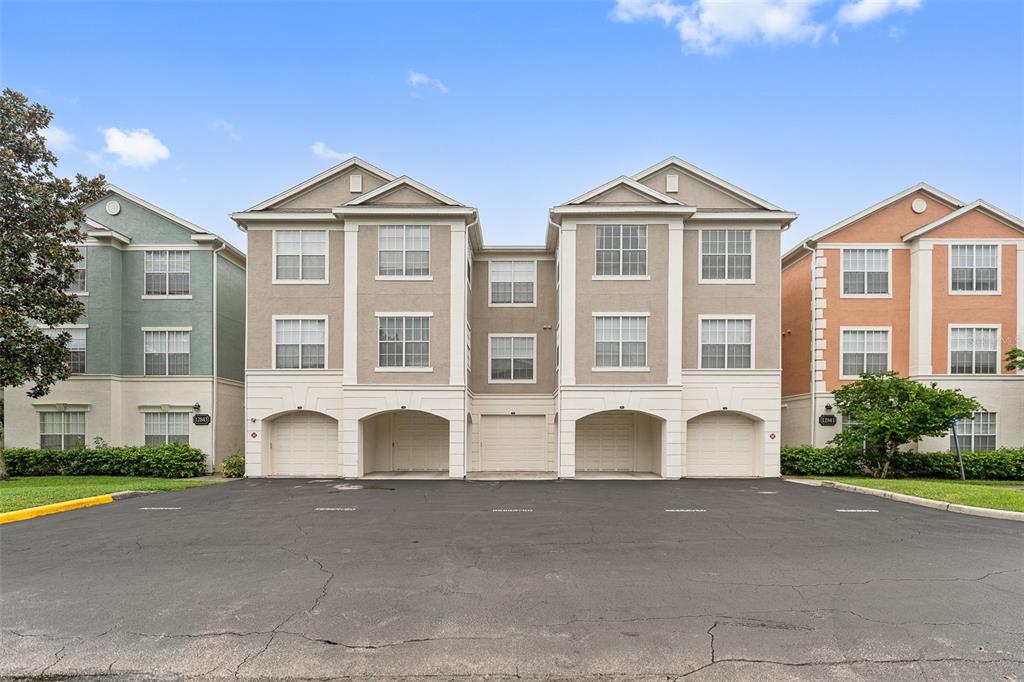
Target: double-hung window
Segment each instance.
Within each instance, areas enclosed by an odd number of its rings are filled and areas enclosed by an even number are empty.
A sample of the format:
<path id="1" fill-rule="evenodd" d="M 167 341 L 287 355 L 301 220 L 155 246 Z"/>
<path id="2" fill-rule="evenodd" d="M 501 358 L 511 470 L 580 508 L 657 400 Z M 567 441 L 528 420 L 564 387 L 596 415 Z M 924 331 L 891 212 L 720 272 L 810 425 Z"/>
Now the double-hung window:
<path id="1" fill-rule="evenodd" d="M 844 329 L 841 333 L 841 377 L 846 378 L 856 378 L 864 373 L 887 371 L 890 367 L 889 356 L 889 330 L 859 329 Z"/>
<path id="2" fill-rule="evenodd" d="M 950 253 L 951 272 L 950 278 L 952 292 L 996 292 L 999 288 L 999 245 L 952 245 Z"/>
<path id="3" fill-rule="evenodd" d="M 533 382 L 535 378 L 535 337 L 520 335 L 496 335 L 490 337 L 490 379 L 491 383 L 504 382 Z"/>
<path id="4" fill-rule="evenodd" d="M 327 280 L 327 230 L 278 230 L 274 233 L 275 243 L 275 267 L 274 280 L 278 282 L 300 282 L 321 283 Z"/>
<path id="5" fill-rule="evenodd" d="M 999 370 L 999 329 L 995 327 L 950 327 L 950 374 L 997 374 Z"/>
<path id="6" fill-rule="evenodd" d="M 886 296 L 890 294 L 889 288 L 890 274 L 890 253 L 888 249 L 853 248 L 842 250 L 842 295 L 865 296 Z"/>
<path id="7" fill-rule="evenodd" d="M 971 419 L 956 420 L 957 437 L 961 451 L 979 451 L 994 450 L 996 446 L 996 412 L 975 412 Z M 950 450 L 955 449 L 955 442 L 952 432 L 950 438 Z"/>
<path id="8" fill-rule="evenodd" d="M 701 369 L 747 369 L 752 368 L 753 320 L 748 318 L 732 319 L 715 319 L 701 319 Z"/>
<path id="9" fill-rule="evenodd" d="M 186 296 L 190 294 L 190 250 L 147 250 L 144 257 L 145 273 L 145 296 Z"/>
<path id="10" fill-rule="evenodd" d="M 151 330 L 144 332 L 145 374 L 151 376 L 174 375 L 188 375 L 190 371 L 190 332 L 182 330 Z"/>
<path id="11" fill-rule="evenodd" d="M 145 412 L 144 417 L 145 445 L 162 445 L 168 443 L 189 443 L 189 412 Z"/>
<path id="12" fill-rule="evenodd" d="M 58 337 L 61 333 L 66 332 L 71 336 L 67 343 L 67 347 L 66 360 L 71 372 L 77 374 L 85 373 L 86 369 L 86 348 L 87 330 L 83 327 L 75 327 L 71 328 L 48 328 L 43 330 L 44 334 L 52 338 Z"/>
<path id="13" fill-rule="evenodd" d="M 79 257 L 74 266 L 72 283 L 68 291 L 75 293 L 87 293 L 87 249 L 78 245 L 77 249 Z"/>
<path id="14" fill-rule="evenodd" d="M 39 413 L 40 419 L 40 447 L 46 449 L 62 449 L 67 450 L 83 446 L 85 442 L 85 411 L 46 411 Z"/>
<path id="15" fill-rule="evenodd" d="M 275 369 L 321 369 L 325 367 L 326 349 L 326 319 L 277 319 L 275 323 Z"/>
<path id="16" fill-rule="evenodd" d="M 595 316 L 595 368 L 647 368 L 647 316 Z"/>
<path id="17" fill-rule="evenodd" d="M 596 225 L 596 276 L 647 276 L 647 225 Z"/>
<path id="18" fill-rule="evenodd" d="M 495 305 L 533 305 L 535 301 L 535 291 L 536 265 L 535 261 L 491 261 L 489 265 L 490 279 L 490 304 Z"/>
<path id="19" fill-rule="evenodd" d="M 430 364 L 430 316 L 378 316 L 378 368 L 428 368 Z"/>
<path id="20" fill-rule="evenodd" d="M 752 230 L 721 229 L 719 230 L 701 230 L 701 280 L 706 281 L 737 282 L 750 282 L 753 278 L 752 245 Z"/>
<path id="21" fill-rule="evenodd" d="M 378 234 L 379 265 L 378 276 L 395 277 L 430 276 L 430 227 L 421 225 L 381 225 Z"/>

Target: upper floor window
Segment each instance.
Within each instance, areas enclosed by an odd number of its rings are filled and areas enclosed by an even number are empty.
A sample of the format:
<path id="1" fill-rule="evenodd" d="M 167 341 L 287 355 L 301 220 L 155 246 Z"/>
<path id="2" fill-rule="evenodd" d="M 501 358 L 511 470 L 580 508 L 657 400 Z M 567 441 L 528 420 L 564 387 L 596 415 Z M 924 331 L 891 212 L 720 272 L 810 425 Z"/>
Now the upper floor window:
<path id="1" fill-rule="evenodd" d="M 428 368 L 430 364 L 430 318 L 426 316 L 378 316 L 378 368 Z"/>
<path id="2" fill-rule="evenodd" d="M 379 229 L 378 241 L 379 257 L 379 276 L 428 276 L 430 272 L 430 227 L 419 225 L 382 225 Z"/>
<path id="3" fill-rule="evenodd" d="M 957 440 L 962 451 L 983 451 L 996 449 L 996 413 L 990 412 L 975 412 L 971 419 L 956 420 Z M 950 433 L 950 450 L 955 449 L 955 441 L 952 433 Z"/>
<path id="4" fill-rule="evenodd" d="M 83 446 L 85 442 L 85 411 L 46 411 L 39 413 L 40 419 L 40 448 L 49 449 L 61 449 L 68 450 Z"/>
<path id="5" fill-rule="evenodd" d="M 501 336 L 491 336 L 490 343 L 490 382 L 534 382 L 535 349 L 534 336 L 515 335 Z"/>
<path id="6" fill-rule="evenodd" d="M 70 287 L 67 291 L 77 293 L 85 293 L 87 290 L 87 248 L 79 246 L 75 247 L 80 255 L 74 266 L 73 279 Z"/>
<path id="7" fill-rule="evenodd" d="M 647 276 L 647 225 L 596 225 L 596 276 Z"/>
<path id="8" fill-rule="evenodd" d="M 169 375 L 188 375 L 190 371 L 190 332 L 179 330 L 144 331 L 145 374 L 154 376 Z"/>
<path id="9" fill-rule="evenodd" d="M 950 374 L 998 374 L 999 358 L 999 329 L 995 327 L 951 327 L 950 332 Z"/>
<path id="10" fill-rule="evenodd" d="M 77 374 L 85 373 L 86 369 L 86 347 L 87 329 L 83 327 L 75 327 L 71 328 L 48 328 L 43 330 L 43 333 L 52 338 L 55 338 L 64 332 L 68 332 L 70 336 L 67 346 L 66 360 L 71 372 Z"/>
<path id="11" fill-rule="evenodd" d="M 327 230 L 276 230 L 275 235 L 275 269 L 274 280 L 280 282 L 288 281 L 301 282 L 324 282 L 327 278 Z"/>
<path id="12" fill-rule="evenodd" d="M 958 292 L 996 292 L 999 287 L 999 245 L 951 245 L 951 268 L 951 291 Z"/>
<path id="13" fill-rule="evenodd" d="M 890 250 L 884 249 L 855 248 L 857 249 L 842 249 L 842 295 L 886 296 L 890 294 Z"/>
<path id="14" fill-rule="evenodd" d="M 326 319 L 280 319 L 275 321 L 274 352 L 276 369 L 319 369 L 325 367 L 326 336 Z"/>
<path id="15" fill-rule="evenodd" d="M 532 261 L 491 261 L 489 265 L 490 289 L 490 304 L 495 305 L 532 305 L 535 301 L 536 262 Z"/>
<path id="16" fill-rule="evenodd" d="M 162 445 L 168 443 L 189 443 L 189 412 L 145 412 L 144 417 L 144 436 L 146 445 Z"/>
<path id="17" fill-rule="evenodd" d="M 753 320 L 746 318 L 738 319 L 701 319 L 701 369 L 739 369 L 752 368 Z"/>
<path id="18" fill-rule="evenodd" d="M 701 230 L 701 281 L 748 282 L 753 279 L 752 230 L 722 229 L 720 230 Z"/>
<path id="19" fill-rule="evenodd" d="M 843 329 L 841 335 L 841 377 L 846 378 L 857 378 L 864 373 L 887 371 L 890 366 L 889 355 L 890 351 L 889 340 L 889 330 L 863 329 Z"/>
<path id="20" fill-rule="evenodd" d="M 647 340 L 647 316 L 596 316 L 595 321 L 595 366 L 599 368 L 646 368 L 647 362 L 646 348 Z"/>
<path id="21" fill-rule="evenodd" d="M 145 296 L 181 296 L 190 294 L 190 252 L 186 250 L 146 250 L 145 255 Z"/>

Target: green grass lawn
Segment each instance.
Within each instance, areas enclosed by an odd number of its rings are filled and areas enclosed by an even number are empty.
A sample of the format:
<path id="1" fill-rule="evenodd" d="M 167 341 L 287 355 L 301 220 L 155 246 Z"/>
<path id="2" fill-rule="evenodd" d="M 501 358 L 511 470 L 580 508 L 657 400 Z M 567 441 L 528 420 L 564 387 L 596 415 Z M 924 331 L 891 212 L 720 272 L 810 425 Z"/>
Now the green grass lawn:
<path id="1" fill-rule="evenodd" d="M 224 479 L 170 479 L 110 476 L 39 476 L 37 477 L 16 477 L 6 481 L 0 481 L 0 513 L 87 497 L 129 490 L 141 491 L 145 490 L 166 491 L 202 486 L 222 481 Z"/>
<path id="2" fill-rule="evenodd" d="M 858 477 L 830 477 L 822 480 L 828 480 L 964 505 L 994 509 L 1024 512 L 1024 489 L 1014 489 L 1009 486 L 1024 486 L 1024 481 L 984 481 L 972 480 L 966 481 L 939 479 L 881 479 Z"/>

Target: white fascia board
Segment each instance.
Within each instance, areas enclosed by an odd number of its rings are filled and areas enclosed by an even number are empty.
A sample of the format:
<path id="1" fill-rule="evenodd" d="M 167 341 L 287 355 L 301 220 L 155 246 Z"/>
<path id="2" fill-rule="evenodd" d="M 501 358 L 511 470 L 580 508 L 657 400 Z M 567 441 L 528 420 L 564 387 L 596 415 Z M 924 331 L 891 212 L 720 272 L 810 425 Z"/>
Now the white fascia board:
<path id="1" fill-rule="evenodd" d="M 643 195 L 662 203 L 672 205 L 684 205 L 675 199 L 650 188 L 638 182 L 632 178 L 624 176 L 620 176 L 567 202 L 566 205 L 574 205 L 583 203 L 594 197 L 598 196 L 608 191 L 617 186 L 622 185 L 626 186 Z"/>
<path id="2" fill-rule="evenodd" d="M 417 190 L 449 206 L 463 206 L 465 205 L 407 176 L 401 176 L 378 188 L 346 203 L 345 206 L 358 206 L 397 189 L 403 186 L 407 186 Z"/>
<path id="3" fill-rule="evenodd" d="M 271 222 L 294 221 L 331 222 L 335 220 L 334 214 L 330 211 L 308 212 L 279 212 L 271 211 L 251 212 L 247 211 L 228 214 L 230 218 L 242 227 L 242 223 L 249 222 Z"/>
<path id="4" fill-rule="evenodd" d="M 437 216 L 442 215 L 447 216 L 454 215 L 471 216 L 476 214 L 476 210 L 472 207 L 460 206 L 432 206 L 428 205 L 413 207 L 405 206 L 401 207 L 395 206 L 358 206 L 345 205 L 332 209 L 334 216 L 357 216 L 362 215 L 371 216 L 394 215 L 399 216 L 418 215 Z"/>
<path id="5" fill-rule="evenodd" d="M 282 192 L 251 207 L 247 211 L 259 211 L 292 197 L 319 183 L 345 171 L 354 166 L 358 166 L 370 172 L 383 178 L 389 182 L 395 179 L 393 175 L 354 156 Z"/>
<path id="6" fill-rule="evenodd" d="M 609 205 L 592 204 L 588 205 L 566 205 L 553 207 L 549 212 L 553 215 L 574 214 L 578 215 L 629 214 L 643 215 L 652 214 L 661 214 L 687 216 L 693 215 L 696 211 L 695 207 L 678 204 L 674 205 L 648 205 L 642 204 L 625 206 L 619 205 Z"/>
<path id="7" fill-rule="evenodd" d="M 1016 229 L 1024 231 L 1024 220 L 1006 212 L 983 200 L 979 199 L 939 219 L 917 229 L 903 237 L 904 242 L 911 241 L 974 210 L 980 210 Z"/>
<path id="8" fill-rule="evenodd" d="M 196 234 L 211 234 L 223 240 L 220 236 L 157 206 L 110 183 L 106 183 L 105 188 L 107 191 L 119 194 L 125 198 L 139 205 Z"/>
<path id="9" fill-rule="evenodd" d="M 748 211 L 726 212 L 702 212 L 698 210 L 690 219 L 691 222 L 716 222 L 745 221 L 762 221 L 782 223 L 785 228 L 799 217 L 799 213 L 782 211 Z"/>
<path id="10" fill-rule="evenodd" d="M 730 193 L 745 199 L 767 210 L 780 211 L 785 210 L 717 176 L 675 156 L 672 156 L 632 176 L 635 180 L 639 181 L 648 177 L 671 165 L 675 165 L 706 182 Z"/>

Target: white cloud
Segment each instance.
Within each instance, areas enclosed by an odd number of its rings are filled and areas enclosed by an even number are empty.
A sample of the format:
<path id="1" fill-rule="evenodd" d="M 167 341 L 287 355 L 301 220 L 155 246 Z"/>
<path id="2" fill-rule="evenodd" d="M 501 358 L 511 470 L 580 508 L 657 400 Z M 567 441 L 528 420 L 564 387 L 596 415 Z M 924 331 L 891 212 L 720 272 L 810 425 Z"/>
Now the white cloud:
<path id="1" fill-rule="evenodd" d="M 116 156 L 118 163 L 126 166 L 147 167 L 170 157 L 169 149 L 147 129 L 137 129 L 124 131 L 115 127 L 102 130 L 105 137 L 106 145 L 103 151 Z"/>
<path id="2" fill-rule="evenodd" d="M 326 160 L 339 161 L 351 158 L 354 154 L 347 152 L 339 152 L 329 147 L 322 142 L 316 141 L 310 148 L 313 153 L 319 158 Z"/>
<path id="3" fill-rule="evenodd" d="M 447 86 L 440 80 L 423 73 L 415 71 L 409 71 L 408 83 L 415 88 L 424 87 L 430 87 L 434 88 L 439 92 L 443 94 L 448 92 Z"/>
<path id="4" fill-rule="evenodd" d="M 241 141 L 242 137 L 232 123 L 222 119 L 216 119 L 210 122 L 210 127 L 225 134 L 229 139 L 235 142 Z"/>
<path id="5" fill-rule="evenodd" d="M 62 152 L 71 150 L 74 146 L 74 135 L 63 129 L 55 126 L 51 126 L 41 131 L 42 136 L 45 138 L 47 145 L 52 151 Z"/>
<path id="6" fill-rule="evenodd" d="M 912 12 L 921 6 L 921 0 L 856 0 L 842 5 L 837 14 L 838 20 L 842 23 L 858 26 L 881 19 L 890 14 L 897 11 Z"/>

